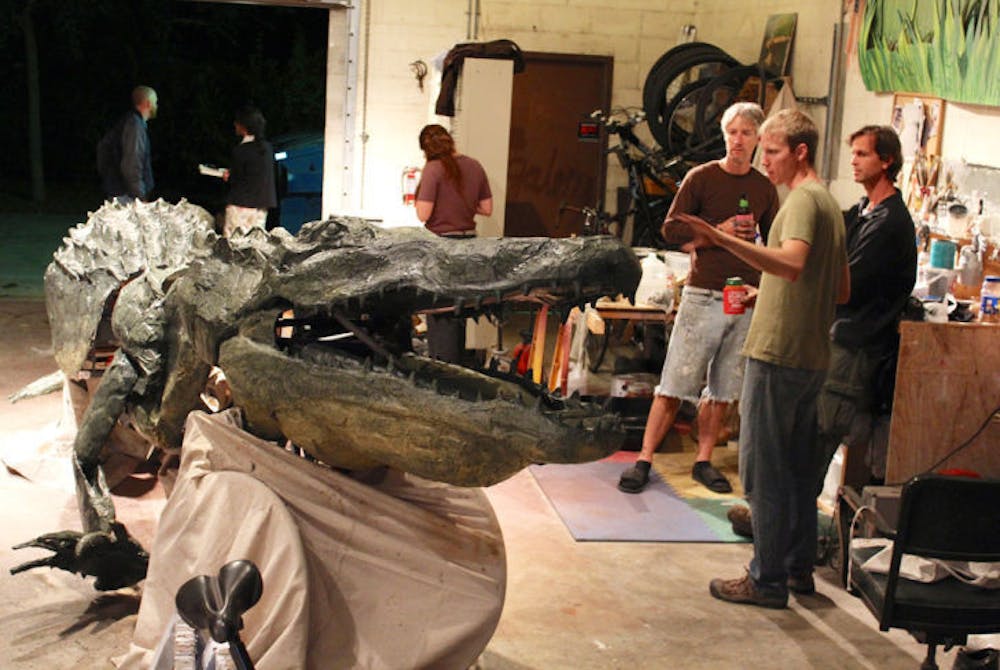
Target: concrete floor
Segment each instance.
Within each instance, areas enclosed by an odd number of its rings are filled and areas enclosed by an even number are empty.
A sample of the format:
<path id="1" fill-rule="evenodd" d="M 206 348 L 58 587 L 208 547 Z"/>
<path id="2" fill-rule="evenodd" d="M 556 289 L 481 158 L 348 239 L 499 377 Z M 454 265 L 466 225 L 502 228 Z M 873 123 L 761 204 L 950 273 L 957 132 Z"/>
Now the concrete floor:
<path id="1" fill-rule="evenodd" d="M 576 543 L 570 536 L 526 470 L 488 490 L 505 534 L 509 578 L 505 608 L 498 629 L 478 664 L 484 670 L 787 668 L 889 669 L 918 667 L 924 649 L 904 632 L 881 633 L 862 604 L 841 589 L 831 568 L 820 568 L 815 596 L 793 598 L 788 610 L 778 611 L 726 604 L 709 597 L 707 585 L 711 577 L 739 577 L 752 552 L 750 544 Z M 9 547 L 44 531 L 78 526 L 72 493 L 35 485 L 0 468 L 0 669 L 13 670 L 36 668 L 107 669 L 128 644 L 138 605 L 139 592 L 125 591 L 101 596 L 84 580 L 60 571 L 40 570 L 13 577 L 7 571 L 26 557 Z M 4 396 L 54 369 L 43 306 L 39 300 L 0 300 L 0 324 L 6 340 L 0 354 L 0 392 Z M 59 397 L 49 396 L 13 405 L 0 400 L 0 449 L 36 438 L 40 431 L 52 430 L 62 411 Z M 120 500 L 119 513 L 148 547 L 159 503 L 154 491 L 142 498 Z M 942 668 L 950 668 L 955 651 L 938 655 Z"/>

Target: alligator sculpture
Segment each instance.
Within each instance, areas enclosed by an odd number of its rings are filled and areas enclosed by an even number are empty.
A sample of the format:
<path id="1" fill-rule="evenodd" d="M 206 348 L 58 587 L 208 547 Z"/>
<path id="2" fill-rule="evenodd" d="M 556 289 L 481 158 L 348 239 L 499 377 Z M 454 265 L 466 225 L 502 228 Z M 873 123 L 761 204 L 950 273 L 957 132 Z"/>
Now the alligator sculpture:
<path id="1" fill-rule="evenodd" d="M 307 224 L 294 238 L 281 228 L 268 233 L 258 229 L 226 239 L 215 235 L 209 214 L 191 203 L 107 204 L 72 230 L 45 273 L 45 291 L 56 360 L 65 376 L 77 376 L 102 329 L 109 327 L 118 348 L 80 423 L 73 455 L 83 530 L 49 533 L 18 546 L 47 548 L 54 553 L 16 567 L 13 572 L 47 566 L 96 577 L 95 588 L 108 591 L 143 579 L 149 557 L 117 519 L 101 466 L 102 450 L 115 423 L 124 418 L 152 444 L 168 450 L 180 448 L 185 415 L 201 406 L 200 397 L 213 366 L 223 369 L 248 431 L 267 440 L 289 441 L 326 466 L 351 470 L 387 466 L 460 486 L 484 486 L 500 481 L 533 462 L 581 462 L 600 458 L 619 448 L 625 435 L 618 418 L 595 404 L 553 394 L 525 378 L 486 369 L 469 369 L 415 355 L 412 345 L 412 318 L 421 310 L 463 318 L 484 313 L 500 314 L 511 302 L 545 303 L 560 311 L 604 295 L 635 294 L 641 269 L 632 251 L 610 237 L 445 240 L 420 229 L 384 229 L 360 219 L 339 217 Z"/>

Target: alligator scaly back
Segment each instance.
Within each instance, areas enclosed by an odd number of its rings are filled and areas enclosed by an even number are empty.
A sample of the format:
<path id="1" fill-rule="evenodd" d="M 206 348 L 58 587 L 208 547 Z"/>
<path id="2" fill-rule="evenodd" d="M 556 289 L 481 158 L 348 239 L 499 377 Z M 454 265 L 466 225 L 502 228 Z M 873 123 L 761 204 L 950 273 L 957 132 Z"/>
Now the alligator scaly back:
<path id="1" fill-rule="evenodd" d="M 73 376 L 80 370 L 93 345 L 108 299 L 117 293 L 122 286 L 140 276 L 148 276 L 151 286 L 162 288 L 164 280 L 187 267 L 192 260 L 210 252 L 215 239 L 211 217 L 204 209 L 183 201 L 176 205 L 159 200 L 152 203 L 137 202 L 126 205 L 108 202 L 96 212 L 89 214 L 87 221 L 70 230 L 45 273 L 46 302 L 56 360 L 65 375 Z"/>

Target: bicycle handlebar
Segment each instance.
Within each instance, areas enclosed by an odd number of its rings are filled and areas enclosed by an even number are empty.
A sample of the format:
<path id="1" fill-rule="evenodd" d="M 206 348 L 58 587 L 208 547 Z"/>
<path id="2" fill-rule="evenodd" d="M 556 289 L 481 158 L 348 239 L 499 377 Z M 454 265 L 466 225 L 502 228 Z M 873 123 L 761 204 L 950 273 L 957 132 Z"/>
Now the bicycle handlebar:
<path id="1" fill-rule="evenodd" d="M 614 109 L 607 113 L 600 109 L 595 110 L 590 114 L 590 118 L 600 122 L 611 134 L 618 134 L 624 129 L 630 129 L 646 120 L 646 115 L 645 111 L 638 109 L 618 108 L 620 109 Z M 621 119 L 623 113 L 625 118 Z"/>

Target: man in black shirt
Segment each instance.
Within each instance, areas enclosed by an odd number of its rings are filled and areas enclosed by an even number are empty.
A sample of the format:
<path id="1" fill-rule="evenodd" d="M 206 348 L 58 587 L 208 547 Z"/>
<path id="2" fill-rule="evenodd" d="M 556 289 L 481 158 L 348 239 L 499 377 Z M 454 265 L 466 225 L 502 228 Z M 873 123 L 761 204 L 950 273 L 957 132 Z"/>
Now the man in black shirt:
<path id="1" fill-rule="evenodd" d="M 898 322 L 915 283 L 917 259 L 915 229 L 911 216 L 894 182 L 902 166 L 902 154 L 897 133 L 888 126 L 866 126 L 850 135 L 853 177 L 865 189 L 866 195 L 845 214 L 846 240 L 851 280 L 851 297 L 846 304 L 838 306 L 831 332 L 832 345 L 830 369 L 819 400 L 819 425 L 824 464 L 828 464 L 840 443 L 857 448 L 872 444 L 868 460 L 874 478 L 883 478 L 888 419 L 892 401 L 892 385 L 898 342 Z M 822 478 L 817 484 L 817 493 L 822 492 Z M 876 432 L 886 433 L 880 438 L 872 439 Z"/>

